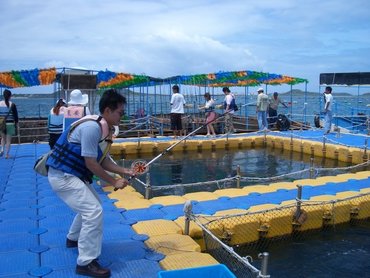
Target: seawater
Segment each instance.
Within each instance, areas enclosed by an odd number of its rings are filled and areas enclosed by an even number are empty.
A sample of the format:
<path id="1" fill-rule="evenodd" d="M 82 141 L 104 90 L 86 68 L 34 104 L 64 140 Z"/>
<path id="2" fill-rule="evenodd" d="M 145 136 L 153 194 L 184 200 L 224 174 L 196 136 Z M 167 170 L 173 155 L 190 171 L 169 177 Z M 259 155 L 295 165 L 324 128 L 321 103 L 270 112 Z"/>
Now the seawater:
<path id="1" fill-rule="evenodd" d="M 175 152 L 163 156 L 150 165 L 149 173 L 151 186 L 157 188 L 153 192 L 153 196 L 167 195 L 181 195 L 192 192 L 205 191 L 213 191 L 218 189 L 236 187 L 235 182 L 231 181 L 216 183 L 209 185 L 180 187 L 166 189 L 166 185 L 177 185 L 219 180 L 226 178 L 235 176 L 237 173 L 237 167 L 240 167 L 241 176 L 257 179 L 258 180 L 243 181 L 240 185 L 245 186 L 256 184 L 268 184 L 274 182 L 258 178 L 270 178 L 285 175 L 277 181 L 291 181 L 297 179 L 302 179 L 311 177 L 309 171 L 312 158 L 308 155 L 275 148 L 268 147 L 266 148 L 218 150 L 214 152 L 210 151 L 194 152 Z M 313 159 L 313 166 L 315 169 L 322 168 L 333 168 L 350 166 L 350 164 L 330 159 L 325 159 L 317 157 Z M 118 160 L 118 163 L 126 167 L 130 167 L 138 159 L 129 156 L 123 160 Z M 143 155 L 140 160 L 150 161 L 153 157 L 149 155 Z M 137 185 L 136 188 L 139 192 L 144 193 L 144 187 Z M 329 175 L 328 171 L 324 170 L 319 173 L 322 175 Z M 139 177 L 143 182 L 146 182 L 146 177 L 143 175 Z M 307 170 L 303 173 L 291 174 L 303 170 Z M 341 173 L 332 171 L 331 170 L 330 175 Z"/>

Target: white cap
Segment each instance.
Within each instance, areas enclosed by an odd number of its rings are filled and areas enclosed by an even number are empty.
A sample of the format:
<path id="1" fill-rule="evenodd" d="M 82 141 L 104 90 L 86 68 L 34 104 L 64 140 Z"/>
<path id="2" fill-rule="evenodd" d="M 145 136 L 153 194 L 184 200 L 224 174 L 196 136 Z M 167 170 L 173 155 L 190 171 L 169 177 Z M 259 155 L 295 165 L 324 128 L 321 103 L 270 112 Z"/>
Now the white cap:
<path id="1" fill-rule="evenodd" d="M 73 105 L 86 105 L 88 102 L 88 95 L 86 94 L 82 94 L 82 92 L 80 90 L 76 89 L 72 91 L 70 95 L 70 102 L 69 100 L 68 104 Z"/>
<path id="2" fill-rule="evenodd" d="M 263 91 L 265 90 L 261 87 L 259 88 L 258 88 L 257 92 Z"/>

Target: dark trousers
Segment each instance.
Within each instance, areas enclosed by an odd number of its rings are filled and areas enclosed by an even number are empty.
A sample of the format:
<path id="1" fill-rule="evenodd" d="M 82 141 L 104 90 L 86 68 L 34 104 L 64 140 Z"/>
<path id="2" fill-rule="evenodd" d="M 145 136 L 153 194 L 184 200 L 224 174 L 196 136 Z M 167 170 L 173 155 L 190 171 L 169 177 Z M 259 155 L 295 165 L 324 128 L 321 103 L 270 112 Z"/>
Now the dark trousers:
<path id="1" fill-rule="evenodd" d="M 272 128 L 275 124 L 277 120 L 277 110 L 273 109 L 269 107 L 268 113 L 269 115 L 268 121 L 269 125 L 269 128 Z"/>

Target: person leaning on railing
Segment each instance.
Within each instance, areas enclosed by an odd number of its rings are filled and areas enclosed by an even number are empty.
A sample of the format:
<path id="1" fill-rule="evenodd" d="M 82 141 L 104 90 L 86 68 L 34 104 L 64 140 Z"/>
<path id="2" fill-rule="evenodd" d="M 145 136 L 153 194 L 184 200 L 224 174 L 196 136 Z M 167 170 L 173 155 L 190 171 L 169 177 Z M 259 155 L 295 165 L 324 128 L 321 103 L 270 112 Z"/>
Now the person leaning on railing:
<path id="1" fill-rule="evenodd" d="M 18 124 L 18 114 L 16 106 L 13 102 L 10 101 L 12 95 L 11 90 L 5 89 L 3 93 L 4 100 L 0 102 L 0 116 L 5 123 L 5 129 L 1 131 L 1 144 L 0 157 L 5 153 L 5 159 L 9 158 L 9 154 L 10 150 L 12 136 L 16 135 L 16 128 Z"/>

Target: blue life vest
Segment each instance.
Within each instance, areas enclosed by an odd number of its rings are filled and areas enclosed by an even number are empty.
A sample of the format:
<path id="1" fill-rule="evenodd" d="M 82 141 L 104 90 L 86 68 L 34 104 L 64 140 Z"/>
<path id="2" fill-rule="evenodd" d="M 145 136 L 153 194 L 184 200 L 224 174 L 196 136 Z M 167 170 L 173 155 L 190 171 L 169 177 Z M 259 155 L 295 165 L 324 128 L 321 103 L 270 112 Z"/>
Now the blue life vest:
<path id="1" fill-rule="evenodd" d="M 236 110 L 237 105 L 236 107 L 236 105 L 235 98 L 233 97 L 229 106 L 229 110 Z M 224 110 L 226 110 L 227 104 L 225 99 L 224 104 Z"/>
<path id="2" fill-rule="evenodd" d="M 91 183 L 92 181 L 93 174 L 86 166 L 85 162 L 84 157 L 81 156 L 81 144 L 77 143 L 69 142 L 68 138 L 70 134 L 78 125 L 88 120 L 83 120 L 71 126 L 64 132 L 62 134 L 57 141 L 45 165 L 61 171 L 65 173 L 71 174 L 81 179 L 82 181 Z M 110 146 L 108 143 L 108 146 L 104 153 L 102 151 L 100 147 L 98 147 L 98 155 L 97 160 L 100 164 L 105 157 Z M 101 118 L 100 116 L 97 120 L 89 119 L 97 122 L 101 126 L 100 122 Z M 103 139 L 99 142 L 108 141 L 105 139 Z"/>
<path id="3" fill-rule="evenodd" d="M 64 115 L 62 114 L 57 115 L 53 114 L 50 114 L 48 118 L 48 133 L 59 134 L 61 134 L 63 131 L 63 127 Z"/>

